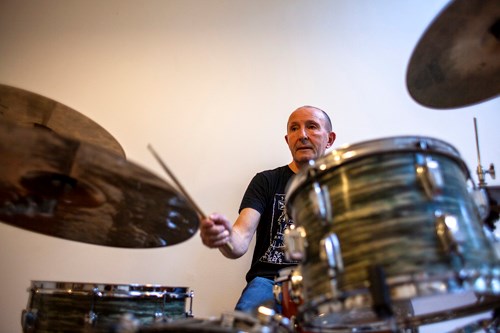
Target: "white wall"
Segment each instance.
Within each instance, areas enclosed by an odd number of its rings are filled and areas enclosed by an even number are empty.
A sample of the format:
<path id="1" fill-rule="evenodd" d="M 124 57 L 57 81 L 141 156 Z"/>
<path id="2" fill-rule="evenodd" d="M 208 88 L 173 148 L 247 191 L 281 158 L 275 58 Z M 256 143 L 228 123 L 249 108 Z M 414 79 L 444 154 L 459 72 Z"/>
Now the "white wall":
<path id="1" fill-rule="evenodd" d="M 107 129 L 121 144 L 129 159 L 163 178 L 167 178 L 146 147 L 151 143 L 203 209 L 208 212 L 221 211 L 234 220 L 243 193 L 249 180 L 257 171 L 289 163 L 290 157 L 284 139 L 287 116 L 296 107 L 306 104 L 318 105 L 330 113 L 338 136 L 335 146 L 394 135 L 421 135 L 437 137 L 457 147 L 473 173 L 477 165 L 473 121 L 477 116 L 483 165 L 494 163 L 500 167 L 500 150 L 498 130 L 500 105 L 498 98 L 471 106 L 450 110 L 432 110 L 419 105 L 407 93 L 405 79 L 407 64 L 419 38 L 446 1 L 367 1 L 318 1 L 296 0 L 250 1 L 215 0 L 205 1 L 181 0 L 36 1 L 2 0 L 0 4 L 0 82 L 41 94 L 74 108 Z M 250 255 L 233 262 L 202 246 L 198 235 L 178 245 L 157 249 L 123 249 L 103 247 L 48 237 L 0 223 L 0 261 L 1 269 L 0 332 L 21 332 L 20 315 L 27 303 L 30 280 L 155 284 L 190 287 L 195 291 L 194 312 L 197 317 L 217 316 L 231 309 L 243 286 Z"/>

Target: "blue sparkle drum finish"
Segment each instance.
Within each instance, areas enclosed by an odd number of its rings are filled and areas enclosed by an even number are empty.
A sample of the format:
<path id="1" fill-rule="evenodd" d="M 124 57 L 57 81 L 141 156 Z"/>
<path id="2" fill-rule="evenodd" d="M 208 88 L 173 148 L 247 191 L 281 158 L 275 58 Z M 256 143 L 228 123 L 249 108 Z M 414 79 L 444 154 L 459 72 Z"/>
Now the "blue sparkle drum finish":
<path id="1" fill-rule="evenodd" d="M 454 147 L 443 141 L 434 138 L 415 136 L 404 136 L 365 141 L 335 150 L 302 169 L 288 184 L 286 195 L 287 213 L 297 226 L 304 229 L 306 246 L 301 264 L 304 305 L 299 309 L 302 319 L 311 331 L 333 327 L 373 329 L 387 329 L 387 324 L 375 307 L 380 304 L 380 299 L 374 300 L 383 288 L 387 288 L 389 303 L 393 310 L 392 320 L 407 323 L 413 319 L 417 322 L 432 321 L 444 316 L 432 314 L 420 319 L 412 312 L 411 300 L 420 297 L 471 291 L 488 297 L 500 295 L 500 272 L 499 259 L 483 227 L 478 208 L 470 193 L 474 190 L 467 167 Z M 374 276 L 374 270 L 383 273 Z"/>
<path id="2" fill-rule="evenodd" d="M 125 321 L 134 326 L 145 326 L 164 320 L 173 321 L 191 316 L 191 304 L 187 305 L 187 300 L 192 301 L 193 293 L 185 287 L 173 287 L 158 285 L 83 283 L 77 282 L 31 281 L 30 294 L 27 308 L 23 312 L 21 321 L 24 332 L 115 332 Z"/>

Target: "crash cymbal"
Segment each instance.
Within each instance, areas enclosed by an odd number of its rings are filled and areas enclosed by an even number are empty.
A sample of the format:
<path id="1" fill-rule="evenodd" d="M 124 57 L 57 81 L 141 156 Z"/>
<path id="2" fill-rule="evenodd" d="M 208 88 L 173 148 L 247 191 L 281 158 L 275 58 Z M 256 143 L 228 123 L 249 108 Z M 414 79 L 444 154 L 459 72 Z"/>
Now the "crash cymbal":
<path id="1" fill-rule="evenodd" d="M 128 248 L 146 248 L 170 246 L 186 240 L 196 233 L 199 223 L 198 215 L 181 194 L 166 182 L 135 164 L 106 150 L 88 143 L 64 137 L 52 132 L 38 131 L 6 122 L 0 121 L 0 221 L 24 229 L 69 240 L 99 245 Z"/>
<path id="2" fill-rule="evenodd" d="M 448 5 L 434 20 L 422 36 L 415 49 L 410 60 L 407 72 L 407 84 L 410 95 L 419 103 L 430 108 L 446 109 L 466 106 L 496 97 L 500 94 L 500 0 L 455 0 Z"/>
<path id="3" fill-rule="evenodd" d="M 87 117 L 73 109 L 49 98 L 24 90 L 6 85 L 0 84 L 0 118 L 22 126 L 34 127 L 51 130 L 61 135 L 65 136 L 93 144 L 112 151 L 120 156 L 125 157 L 124 151 L 118 142 L 103 128 Z"/>

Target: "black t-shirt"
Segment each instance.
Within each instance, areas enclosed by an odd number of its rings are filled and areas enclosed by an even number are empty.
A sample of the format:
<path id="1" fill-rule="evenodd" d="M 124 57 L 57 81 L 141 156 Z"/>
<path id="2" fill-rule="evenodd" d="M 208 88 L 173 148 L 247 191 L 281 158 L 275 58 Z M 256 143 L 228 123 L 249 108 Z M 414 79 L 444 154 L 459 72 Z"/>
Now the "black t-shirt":
<path id="1" fill-rule="evenodd" d="M 289 181 L 294 175 L 293 171 L 287 166 L 283 166 L 272 170 L 267 170 L 256 174 L 250 183 L 245 193 L 241 203 L 239 211 L 245 208 L 252 208 L 258 211 L 261 215 L 259 223 L 256 232 L 256 241 L 251 266 L 246 275 L 247 282 L 251 281 L 254 277 L 259 276 L 274 279 L 280 270 L 289 266 L 297 264 L 297 262 L 287 261 L 285 257 L 284 246 L 284 231 L 293 221 L 289 220 L 286 215 L 285 200 L 285 194 L 286 186 Z"/>

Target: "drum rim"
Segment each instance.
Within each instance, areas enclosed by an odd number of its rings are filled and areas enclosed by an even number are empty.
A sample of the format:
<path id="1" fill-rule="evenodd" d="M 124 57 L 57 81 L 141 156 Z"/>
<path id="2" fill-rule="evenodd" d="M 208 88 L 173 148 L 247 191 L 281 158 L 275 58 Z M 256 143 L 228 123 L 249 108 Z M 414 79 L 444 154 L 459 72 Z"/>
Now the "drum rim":
<path id="1" fill-rule="evenodd" d="M 76 294 L 92 296 L 92 295 L 108 297 L 152 296 L 159 297 L 167 296 L 171 298 L 175 298 L 188 297 L 188 287 L 172 286 L 168 286 L 157 284 L 138 284 L 136 283 L 126 284 L 101 283 L 66 281 L 40 280 L 31 280 L 31 284 L 28 290 L 34 293 L 53 294 Z"/>
<path id="2" fill-rule="evenodd" d="M 316 320 L 322 317 L 325 318 L 332 314 L 343 315 L 355 313 L 351 310 L 343 309 L 339 311 L 329 311 L 323 312 L 321 317 L 318 314 L 318 306 L 340 301 L 338 299 L 329 295 L 320 300 L 316 300 L 316 304 L 307 302 L 300 306 L 298 311 L 299 321 L 303 321 L 307 324 L 303 327 L 310 329 L 312 333 L 316 329 L 321 329 L 326 332 L 331 329 L 335 330 L 342 329 L 349 330 L 362 324 L 368 327 L 381 329 L 391 324 L 391 319 L 378 318 L 369 305 L 355 309 L 359 311 L 363 310 L 365 315 L 371 313 L 373 320 L 367 320 L 363 322 L 347 321 L 339 321 L 335 324 L 319 325 Z M 460 306 L 451 307 L 444 309 L 421 314 L 416 314 L 409 316 L 396 316 L 393 318 L 399 328 L 409 328 L 421 326 L 459 318 L 491 310 L 493 309 L 500 299 L 497 295 L 477 295 L 477 300 L 475 302 Z M 410 302 L 414 299 L 402 299 L 397 302 Z M 460 294 L 460 292 L 444 293 L 443 295 Z"/>
<path id="3" fill-rule="evenodd" d="M 415 136 L 408 135 L 404 136 L 394 136 L 362 141 L 357 143 L 350 144 L 334 150 L 327 154 L 314 160 L 309 160 L 309 166 L 301 169 L 288 183 L 285 190 L 285 205 L 288 207 L 299 191 L 322 176 L 329 171 L 343 164 L 353 162 L 366 157 L 377 155 L 384 153 L 431 153 L 448 157 L 457 162 L 465 173 L 467 179 L 471 178 L 469 169 L 465 163 L 461 158 L 459 151 L 452 145 L 443 140 L 432 137 L 424 136 Z M 314 175 L 311 175 L 311 170 L 314 170 Z M 360 150 L 353 154 L 356 149 Z"/>

